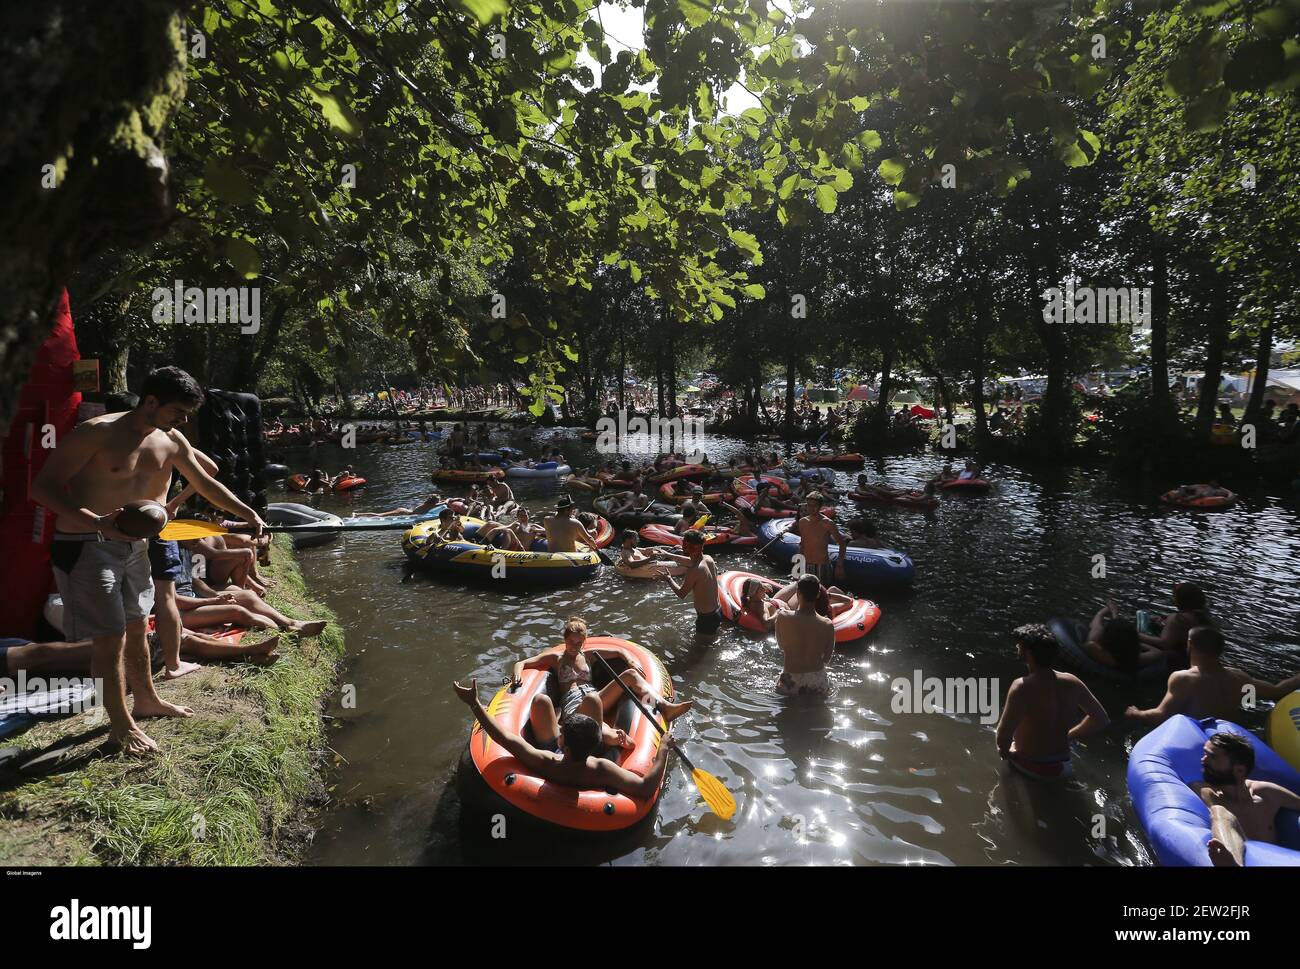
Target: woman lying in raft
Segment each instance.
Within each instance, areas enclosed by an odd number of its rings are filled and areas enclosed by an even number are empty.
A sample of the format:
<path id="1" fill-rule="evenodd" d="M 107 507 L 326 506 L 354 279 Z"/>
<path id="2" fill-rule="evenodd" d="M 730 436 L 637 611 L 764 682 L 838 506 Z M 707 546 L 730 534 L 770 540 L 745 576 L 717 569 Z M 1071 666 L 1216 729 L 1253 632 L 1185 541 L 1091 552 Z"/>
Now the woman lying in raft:
<path id="1" fill-rule="evenodd" d="M 589 632 L 585 620 L 572 618 L 563 626 L 564 651 L 543 653 L 515 663 L 512 672 L 512 685 L 516 688 L 521 685 L 523 672 L 530 669 L 546 670 L 554 676 L 561 698 L 558 714 L 552 700 L 544 691 L 533 699 L 529 721 L 541 751 L 555 753 L 561 750 L 561 736 L 569 734 L 575 717 L 586 717 L 600 727 L 595 739 L 597 746 L 628 748 L 632 745 L 625 731 L 604 724 L 604 714 L 625 696 L 619 683 L 612 681 L 597 691 L 592 683 L 592 670 L 582 650 Z M 694 702 L 670 703 L 651 692 L 635 655 L 616 647 L 593 650 L 608 660 L 621 659 L 629 666 L 619 677 L 652 713 L 660 713 L 667 725 L 688 710 Z"/>
<path id="2" fill-rule="evenodd" d="M 1136 671 L 1140 668 L 1165 662 L 1166 653 L 1158 647 L 1142 641 L 1135 624 L 1131 621 L 1120 618 L 1116 604 L 1109 600 L 1092 618 L 1086 640 L 1082 645 L 1084 652 L 1101 665 L 1130 672 Z"/>
<path id="3" fill-rule="evenodd" d="M 737 617 L 738 624 L 744 615 L 759 623 L 769 632 L 774 632 L 777 617 L 783 613 L 792 614 L 798 611 L 797 594 L 798 580 L 791 582 L 772 592 L 768 584 L 751 578 L 746 580 L 742 588 L 742 617 Z M 850 606 L 857 600 L 834 586 L 821 586 L 815 605 L 816 612 L 828 619 L 833 619 L 838 607 L 842 609 Z"/>

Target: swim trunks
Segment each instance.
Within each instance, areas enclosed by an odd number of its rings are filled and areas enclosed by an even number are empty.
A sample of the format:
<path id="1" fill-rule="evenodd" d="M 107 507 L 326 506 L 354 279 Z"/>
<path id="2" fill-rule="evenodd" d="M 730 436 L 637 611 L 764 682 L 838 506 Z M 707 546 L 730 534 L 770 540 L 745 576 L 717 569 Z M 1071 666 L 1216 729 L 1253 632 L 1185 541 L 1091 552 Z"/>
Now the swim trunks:
<path id="1" fill-rule="evenodd" d="M 188 548 L 178 547 L 178 552 L 180 564 L 180 570 L 176 581 L 175 594 L 194 597 L 193 580 L 193 567 L 192 554 Z"/>
<path id="2" fill-rule="evenodd" d="M 696 629 L 697 633 L 712 633 L 717 631 L 721 627 L 722 615 L 720 609 L 710 613 L 697 613 L 696 618 Z"/>
<path id="3" fill-rule="evenodd" d="M 64 603 L 64 635 L 68 641 L 122 634 L 127 624 L 146 618 L 153 607 L 154 593 L 146 541 L 101 540 L 97 533 L 56 533 L 50 547 L 51 562 L 57 586 Z"/>
<path id="4" fill-rule="evenodd" d="M 156 581 L 166 581 L 177 582 L 184 575 L 178 542 L 150 538 L 148 552 L 152 578 Z"/>
<path id="5" fill-rule="evenodd" d="M 811 695 L 826 696 L 831 693 L 831 682 L 825 669 L 801 673 L 791 673 L 783 672 L 776 682 L 775 690 L 785 696 Z"/>
<path id="6" fill-rule="evenodd" d="M 1012 751 L 1007 760 L 1013 768 L 1030 777 L 1047 780 L 1064 779 L 1072 776 L 1072 763 L 1068 756 L 1064 760 L 1055 757 L 1032 759 Z"/>
<path id="7" fill-rule="evenodd" d="M 598 692 L 588 683 L 575 683 L 567 688 L 562 701 L 561 721 L 578 712 L 578 710 L 584 698 L 587 694 Z"/>
<path id="8" fill-rule="evenodd" d="M 804 569 L 804 573 L 815 575 L 823 585 L 827 585 L 831 580 L 833 573 L 833 565 L 829 561 L 813 564 L 805 564 Z"/>

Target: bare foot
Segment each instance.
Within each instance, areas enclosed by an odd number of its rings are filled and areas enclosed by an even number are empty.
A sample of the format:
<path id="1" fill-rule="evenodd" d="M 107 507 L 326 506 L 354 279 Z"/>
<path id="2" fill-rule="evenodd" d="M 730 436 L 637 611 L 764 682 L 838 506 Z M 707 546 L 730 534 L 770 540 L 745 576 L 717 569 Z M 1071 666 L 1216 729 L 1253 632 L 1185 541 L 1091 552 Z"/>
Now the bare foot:
<path id="1" fill-rule="evenodd" d="M 180 678 L 201 668 L 200 664 L 178 660 L 178 664 L 175 670 L 165 668 L 163 672 L 163 680 L 172 680 Z"/>
<path id="2" fill-rule="evenodd" d="M 258 643 L 249 645 L 245 644 L 241 644 L 245 652 L 249 656 L 266 656 L 273 652 L 277 646 L 279 641 L 278 634 Z"/>
<path id="3" fill-rule="evenodd" d="M 669 703 L 665 701 L 661 701 L 658 705 L 658 709 L 663 715 L 666 722 L 671 722 L 684 713 L 693 705 L 694 700 L 688 700 L 681 703 Z"/>
<path id="4" fill-rule="evenodd" d="M 133 756 L 146 756 L 159 750 L 158 745 L 133 723 L 125 730 L 119 733 L 115 728 L 110 734 L 105 746 Z"/>
<path id="5" fill-rule="evenodd" d="M 1240 864 L 1227 847 L 1221 841 L 1212 838 L 1207 845 L 1208 852 L 1213 865 L 1217 867 L 1240 867 Z"/>
<path id="6" fill-rule="evenodd" d="M 316 621 L 295 621 L 290 628 L 304 637 L 312 637 L 320 635 L 328 624 L 328 621 L 322 620 Z"/>
<path id="7" fill-rule="evenodd" d="M 132 717 L 138 719 L 153 717 L 171 717 L 188 718 L 193 716 L 193 711 L 189 708 L 168 702 L 159 698 L 154 703 L 137 696 L 132 712 Z"/>

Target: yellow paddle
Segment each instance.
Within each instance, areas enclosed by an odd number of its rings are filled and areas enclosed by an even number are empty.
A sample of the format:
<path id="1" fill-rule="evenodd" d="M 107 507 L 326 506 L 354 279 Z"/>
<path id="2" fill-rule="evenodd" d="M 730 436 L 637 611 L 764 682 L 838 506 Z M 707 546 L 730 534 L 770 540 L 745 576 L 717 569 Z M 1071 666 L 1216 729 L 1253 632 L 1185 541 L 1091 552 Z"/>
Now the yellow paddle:
<path id="1" fill-rule="evenodd" d="M 733 797 L 727 789 L 716 777 L 693 765 L 679 745 L 674 744 L 673 748 L 677 753 L 685 767 L 690 770 L 693 781 L 709 809 L 723 820 L 729 820 L 734 816 L 737 806 Z M 588 655 L 594 655 L 642 713 L 655 727 L 662 736 L 665 732 L 658 720 L 651 715 L 625 682 L 613 670 L 603 656 L 594 651 Z"/>
<path id="2" fill-rule="evenodd" d="M 175 519 L 166 524 L 158 537 L 166 541 L 187 541 L 253 530 L 251 525 L 246 528 L 230 529 L 212 522 L 190 519 Z M 340 525 L 322 523 L 297 525 L 267 525 L 262 530 L 266 532 L 288 532 L 292 533 L 330 531 L 341 530 Z M 390 522 L 381 520 L 362 525 L 356 524 L 349 526 L 350 530 L 406 530 L 412 527 L 409 517 L 403 516 Z"/>

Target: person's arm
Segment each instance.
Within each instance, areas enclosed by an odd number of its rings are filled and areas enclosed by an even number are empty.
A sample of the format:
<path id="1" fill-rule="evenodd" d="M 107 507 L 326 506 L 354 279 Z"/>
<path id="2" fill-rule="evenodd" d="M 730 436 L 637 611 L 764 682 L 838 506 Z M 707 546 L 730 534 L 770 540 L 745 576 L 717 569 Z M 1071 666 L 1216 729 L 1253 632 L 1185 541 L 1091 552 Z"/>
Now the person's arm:
<path id="1" fill-rule="evenodd" d="M 1300 673 L 1290 678 L 1275 683 L 1259 680 L 1249 676 L 1246 677 L 1246 684 L 1254 688 L 1258 698 L 1273 701 L 1279 700 L 1300 688 Z"/>
<path id="2" fill-rule="evenodd" d="M 1024 713 L 1021 695 L 1021 680 L 1015 680 L 1008 692 L 1002 714 L 997 727 L 996 740 L 1000 757 L 1005 758 L 1009 755 L 1015 732 L 1019 725 Z"/>
<path id="3" fill-rule="evenodd" d="M 524 768 L 532 773 L 537 774 L 543 771 L 557 759 L 554 755 L 534 748 L 519 735 L 503 728 L 489 715 L 478 696 L 476 679 L 468 686 L 462 686 L 457 682 L 453 682 L 453 687 L 458 697 L 469 706 L 475 718 L 489 736 L 517 759 Z"/>
<path id="4" fill-rule="evenodd" d="M 692 592 L 698 579 L 699 572 L 699 568 L 692 568 L 683 578 L 682 582 L 678 582 L 676 578 L 670 574 L 666 576 L 667 580 L 675 593 L 680 598 L 684 598 Z"/>
<path id="5" fill-rule="evenodd" d="M 1084 713 L 1084 718 L 1067 733 L 1070 740 L 1083 738 L 1105 729 L 1110 723 L 1109 717 L 1102 705 L 1082 681 L 1074 678 L 1078 693 L 1077 700 L 1079 709 Z"/>
<path id="6" fill-rule="evenodd" d="M 581 522 L 575 522 L 579 532 L 578 539 L 588 546 L 592 551 L 599 551 L 597 540 L 591 534 Z"/>
<path id="7" fill-rule="evenodd" d="M 824 634 L 825 643 L 822 658 L 823 666 L 829 663 L 833 655 L 836 643 L 834 625 L 828 620 L 825 625 Z"/>
<path id="8" fill-rule="evenodd" d="M 1161 724 L 1171 717 L 1182 712 L 1187 704 L 1189 689 L 1188 675 L 1182 670 L 1170 676 L 1165 697 L 1157 707 L 1142 711 L 1132 704 L 1125 711 L 1126 717 L 1147 725 L 1154 726 Z"/>
<path id="9" fill-rule="evenodd" d="M 548 670 L 552 668 L 556 659 L 556 653 L 542 653 L 516 662 L 513 667 L 512 680 L 517 683 L 525 670 L 535 669 Z"/>
<path id="10" fill-rule="evenodd" d="M 1175 617 L 1168 618 L 1164 624 L 1160 635 L 1156 637 L 1145 635 L 1140 637 L 1142 641 L 1158 647 L 1166 653 L 1175 652 L 1185 643 L 1187 631 L 1184 624 Z"/>
<path id="11" fill-rule="evenodd" d="M 242 502 L 222 484 L 209 474 L 196 457 L 196 453 L 185 437 L 177 432 L 171 432 L 172 439 L 176 442 L 178 449 L 172 463 L 200 495 L 214 505 L 238 516 L 241 520 L 254 525 L 259 535 L 265 524 L 258 513 Z"/>
<path id="12" fill-rule="evenodd" d="M 1272 782 L 1254 782 L 1254 793 L 1265 795 L 1277 808 L 1295 811 L 1300 811 L 1300 795 Z"/>
<path id="13" fill-rule="evenodd" d="M 194 485 L 187 479 L 185 488 L 166 504 L 166 508 L 169 518 L 175 517 L 178 508 L 196 492 Z M 204 470 L 211 476 L 215 476 L 219 470 L 217 464 L 209 456 L 194 447 L 193 452 L 195 459 Z"/>
<path id="14" fill-rule="evenodd" d="M 97 451 L 107 431 L 96 424 L 79 426 L 61 441 L 49 456 L 31 486 L 31 497 L 34 502 L 48 509 L 80 530 L 87 532 L 99 532 L 107 538 L 118 540 L 131 540 L 131 538 L 113 528 L 112 524 L 119 508 L 101 516 L 90 509 L 74 505 L 66 497 L 69 482 L 86 466 Z"/>
<path id="15" fill-rule="evenodd" d="M 659 786 L 664 773 L 670 748 L 675 747 L 675 742 L 671 736 L 671 723 L 662 739 L 654 759 L 645 775 L 639 776 L 604 759 L 597 760 L 601 770 L 612 774 L 615 788 L 634 798 L 648 798 L 654 795 Z"/>

